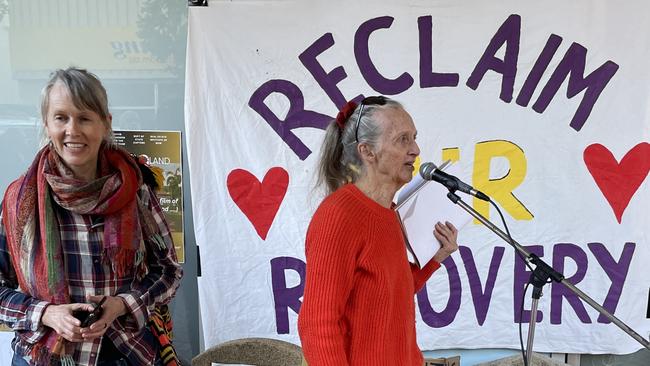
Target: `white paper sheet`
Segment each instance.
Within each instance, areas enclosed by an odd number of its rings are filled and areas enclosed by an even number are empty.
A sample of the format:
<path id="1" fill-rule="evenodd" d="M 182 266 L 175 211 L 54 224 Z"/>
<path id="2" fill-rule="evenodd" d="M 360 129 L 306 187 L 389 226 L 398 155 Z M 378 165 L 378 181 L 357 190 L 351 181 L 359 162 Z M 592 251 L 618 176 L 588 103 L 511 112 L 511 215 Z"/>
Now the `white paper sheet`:
<path id="1" fill-rule="evenodd" d="M 435 223 L 449 221 L 459 230 L 469 222 L 472 217 L 457 205 L 451 202 L 447 196 L 448 190 L 442 185 L 433 181 L 426 181 L 418 174 L 403 188 L 398 197 L 398 212 L 401 218 L 408 239 L 407 254 L 410 262 L 422 267 L 431 260 L 441 245 L 433 234 Z M 457 177 L 460 172 L 459 167 L 452 165 L 444 171 Z"/>

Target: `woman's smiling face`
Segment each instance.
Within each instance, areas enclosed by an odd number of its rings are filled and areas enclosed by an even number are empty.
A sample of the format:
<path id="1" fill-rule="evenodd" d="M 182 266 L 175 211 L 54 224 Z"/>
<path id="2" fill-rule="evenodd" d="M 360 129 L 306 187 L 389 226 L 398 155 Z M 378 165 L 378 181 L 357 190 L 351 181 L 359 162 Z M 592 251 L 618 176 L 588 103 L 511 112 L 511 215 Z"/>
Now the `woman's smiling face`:
<path id="1" fill-rule="evenodd" d="M 64 84 L 56 82 L 49 92 L 49 101 L 45 124 L 46 132 L 52 143 L 54 149 L 78 179 L 91 180 L 95 178 L 96 173 L 99 148 L 109 132 L 110 121 L 104 121 L 96 112 L 86 109 L 80 109 L 75 105 L 71 96 Z"/>

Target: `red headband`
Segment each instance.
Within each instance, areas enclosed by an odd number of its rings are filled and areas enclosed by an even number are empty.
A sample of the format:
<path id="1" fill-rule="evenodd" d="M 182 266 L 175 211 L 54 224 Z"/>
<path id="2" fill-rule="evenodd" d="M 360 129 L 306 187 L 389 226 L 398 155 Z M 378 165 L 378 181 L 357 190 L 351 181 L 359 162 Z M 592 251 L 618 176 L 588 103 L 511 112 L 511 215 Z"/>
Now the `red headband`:
<path id="1" fill-rule="evenodd" d="M 353 113 L 357 106 L 357 104 L 353 101 L 348 101 L 338 113 L 336 118 L 336 122 L 339 128 L 342 130 L 344 129 L 346 122 Z"/>

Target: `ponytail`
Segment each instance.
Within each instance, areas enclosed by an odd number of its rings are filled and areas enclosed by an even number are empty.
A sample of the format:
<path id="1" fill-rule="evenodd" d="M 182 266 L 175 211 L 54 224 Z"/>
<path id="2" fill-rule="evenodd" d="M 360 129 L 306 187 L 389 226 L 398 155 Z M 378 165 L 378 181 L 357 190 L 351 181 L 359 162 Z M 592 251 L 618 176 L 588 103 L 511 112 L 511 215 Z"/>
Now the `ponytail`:
<path id="1" fill-rule="evenodd" d="M 321 152 L 318 170 L 318 176 L 317 185 L 326 185 L 327 194 L 332 193 L 350 180 L 345 168 L 342 164 L 343 150 L 343 145 L 340 140 L 342 132 L 334 119 L 327 127 L 323 143 L 321 147 Z"/>

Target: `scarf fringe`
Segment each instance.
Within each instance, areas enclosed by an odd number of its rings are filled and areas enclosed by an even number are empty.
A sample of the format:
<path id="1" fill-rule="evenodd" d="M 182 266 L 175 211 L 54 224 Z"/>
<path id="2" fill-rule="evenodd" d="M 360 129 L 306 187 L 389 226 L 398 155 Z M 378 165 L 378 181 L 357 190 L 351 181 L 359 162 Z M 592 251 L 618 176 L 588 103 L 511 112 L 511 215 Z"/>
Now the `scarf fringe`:
<path id="1" fill-rule="evenodd" d="M 149 236 L 149 240 L 155 243 L 160 250 L 165 250 L 166 248 L 166 244 L 163 239 L 161 235 L 157 233 L 153 234 L 154 235 Z"/>
<path id="2" fill-rule="evenodd" d="M 136 266 L 140 266 L 143 262 L 145 257 L 145 252 L 142 250 L 138 250 L 135 254 L 135 264 Z"/>
<path id="3" fill-rule="evenodd" d="M 38 343 L 33 345 L 28 351 L 29 355 L 36 365 L 50 365 L 51 354 L 48 348 L 44 344 Z"/>
<path id="4" fill-rule="evenodd" d="M 60 365 L 61 366 L 75 366 L 75 362 L 71 355 L 66 354 L 66 342 L 64 338 L 60 336 L 56 336 L 56 340 L 51 349 L 44 343 L 38 343 L 33 345 L 27 352 L 32 361 L 32 363 L 38 366 Z"/>
<path id="5" fill-rule="evenodd" d="M 136 259 L 135 278 L 139 281 L 143 279 L 148 273 L 149 269 L 145 260 L 144 260 L 146 256 L 146 251 L 143 247 L 142 249 L 137 251 L 135 255 L 136 255 Z"/>
<path id="6" fill-rule="evenodd" d="M 118 248 L 106 248 L 104 251 L 104 263 L 109 265 L 116 274 L 121 275 L 128 274 L 129 269 L 133 268 L 135 277 L 137 280 L 141 280 L 148 272 L 148 267 L 145 260 L 146 256 L 146 251 L 143 245 L 138 251 L 125 250 Z"/>
<path id="7" fill-rule="evenodd" d="M 123 248 L 105 248 L 105 258 L 110 261 L 110 264 L 114 272 L 119 276 L 123 276 L 128 274 L 129 269 L 133 268 L 138 256 L 137 251 L 132 250 Z"/>
<path id="8" fill-rule="evenodd" d="M 60 365 L 63 366 L 74 366 L 76 365 L 72 356 L 68 355 L 64 355 L 60 360 Z"/>

